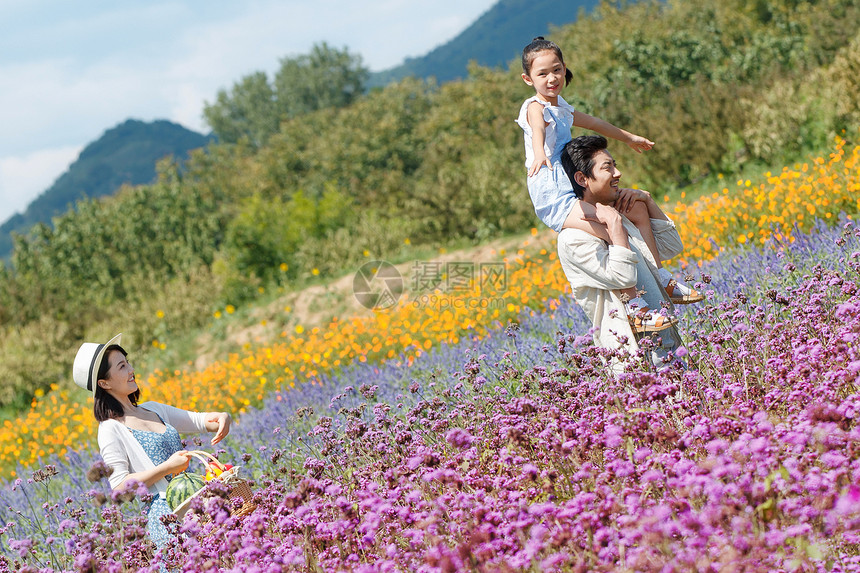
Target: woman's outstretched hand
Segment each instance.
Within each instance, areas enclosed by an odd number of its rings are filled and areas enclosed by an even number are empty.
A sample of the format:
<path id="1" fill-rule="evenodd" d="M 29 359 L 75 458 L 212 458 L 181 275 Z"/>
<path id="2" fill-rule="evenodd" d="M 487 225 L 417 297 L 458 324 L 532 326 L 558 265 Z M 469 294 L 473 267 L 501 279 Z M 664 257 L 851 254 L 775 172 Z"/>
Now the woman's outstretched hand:
<path id="1" fill-rule="evenodd" d="M 216 432 L 214 437 L 211 440 L 211 444 L 214 445 L 218 443 L 229 434 L 232 421 L 231 417 L 227 412 L 211 413 L 206 419 L 206 426 L 208 430 Z"/>

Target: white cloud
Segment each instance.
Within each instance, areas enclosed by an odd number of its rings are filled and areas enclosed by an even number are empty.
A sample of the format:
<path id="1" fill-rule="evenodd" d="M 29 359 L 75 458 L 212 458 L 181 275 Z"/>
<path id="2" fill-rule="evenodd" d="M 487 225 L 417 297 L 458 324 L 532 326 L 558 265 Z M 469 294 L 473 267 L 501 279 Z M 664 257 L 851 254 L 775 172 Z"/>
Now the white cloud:
<path id="1" fill-rule="evenodd" d="M 4 222 L 17 213 L 22 212 L 31 201 L 47 190 L 78 156 L 82 150 L 82 146 L 69 146 L 41 151 L 19 157 L 7 157 L 0 159 L 0 223 Z"/>
<path id="2" fill-rule="evenodd" d="M 361 55 L 365 66 L 373 70 L 387 69 L 403 62 L 406 58 L 421 55 L 454 37 L 492 5 L 490 0 L 443 0 L 433 3 L 392 0 L 369 3 L 344 2 L 340 0 L 321 0 L 312 4 L 303 1 L 253 2 L 245 12 L 235 18 L 196 23 L 185 28 L 175 44 L 176 55 L 165 69 L 160 70 L 163 97 L 171 102 L 169 119 L 199 131 L 209 131 L 202 119 L 203 102 L 213 102 L 219 89 L 228 89 L 242 77 L 255 71 L 264 71 L 272 76 L 278 68 L 281 59 L 307 53 L 313 45 L 324 41 L 339 49 L 345 47 L 352 53 Z"/>

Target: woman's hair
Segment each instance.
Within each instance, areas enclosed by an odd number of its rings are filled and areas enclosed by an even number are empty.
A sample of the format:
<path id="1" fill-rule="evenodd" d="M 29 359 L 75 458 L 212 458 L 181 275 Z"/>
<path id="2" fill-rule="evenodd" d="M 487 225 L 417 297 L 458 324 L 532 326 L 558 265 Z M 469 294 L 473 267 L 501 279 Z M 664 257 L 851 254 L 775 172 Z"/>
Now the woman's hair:
<path id="1" fill-rule="evenodd" d="M 534 60 L 540 52 L 547 51 L 553 51 L 564 65 L 564 60 L 562 52 L 558 45 L 551 41 L 544 39 L 541 35 L 532 40 L 523 50 L 522 57 L 522 63 L 523 73 L 530 77 L 532 64 Z M 572 78 L 572 74 L 571 70 L 566 68 L 565 79 L 565 85 L 569 84 Z"/>
<path id="2" fill-rule="evenodd" d="M 125 414 L 122 405 L 111 395 L 97 383 L 98 380 L 107 378 L 110 367 L 109 356 L 114 351 L 118 351 L 122 353 L 125 358 L 129 355 L 120 345 L 109 345 L 105 351 L 98 369 L 96 380 L 96 387 L 94 395 L 94 417 L 100 422 L 110 419 L 122 418 Z M 129 396 L 132 404 L 136 406 L 140 395 L 140 390 L 138 389 Z"/>
<path id="3" fill-rule="evenodd" d="M 571 182 L 575 195 L 582 200 L 585 188 L 576 182 L 574 175 L 581 171 L 589 179 L 594 179 L 593 172 L 595 164 L 595 157 L 599 151 L 607 150 L 607 141 L 602 135 L 584 135 L 573 139 L 564 146 L 560 159 L 563 168 Z"/>

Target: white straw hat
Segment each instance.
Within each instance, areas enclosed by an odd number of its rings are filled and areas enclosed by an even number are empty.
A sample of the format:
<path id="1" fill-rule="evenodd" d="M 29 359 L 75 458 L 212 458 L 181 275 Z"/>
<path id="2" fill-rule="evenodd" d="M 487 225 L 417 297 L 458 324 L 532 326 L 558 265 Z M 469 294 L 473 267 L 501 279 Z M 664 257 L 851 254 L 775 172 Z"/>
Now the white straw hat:
<path id="1" fill-rule="evenodd" d="M 73 378 L 75 383 L 80 387 L 94 393 L 97 385 L 98 370 L 105 352 L 108 347 L 115 344 L 120 345 L 122 333 L 115 336 L 105 344 L 87 342 L 82 344 L 78 351 L 74 361 L 73 370 Z"/>

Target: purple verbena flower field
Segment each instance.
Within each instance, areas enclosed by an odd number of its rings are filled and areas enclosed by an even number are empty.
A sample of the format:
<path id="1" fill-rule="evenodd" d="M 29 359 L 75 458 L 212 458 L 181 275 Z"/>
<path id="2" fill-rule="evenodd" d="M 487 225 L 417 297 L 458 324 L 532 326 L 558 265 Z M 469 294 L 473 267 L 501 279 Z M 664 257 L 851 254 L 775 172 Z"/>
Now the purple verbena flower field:
<path id="1" fill-rule="evenodd" d="M 686 344 L 670 367 L 659 373 L 644 369 L 637 357 L 625 357 L 627 372 L 613 377 L 604 366 L 608 352 L 592 347 L 586 319 L 569 298 L 550 313 L 524 313 L 521 321 L 428 353 L 409 366 L 358 364 L 303 392 L 290 392 L 243 416 L 217 455 L 242 465 L 255 490 L 256 511 L 234 518 L 224 489 L 193 502 L 189 518 L 171 525 L 178 534 L 167 550 L 154 556 L 140 513 L 150 494 L 143 489 L 123 495 L 111 494 L 96 455 L 83 452 L 52 460 L 31 478 L 6 485 L 0 505 L 0 571 L 157 571 L 162 567 L 188 572 L 373 571 L 857 571 L 860 565 L 860 232 L 849 219 L 835 226 L 821 224 L 794 239 L 726 253 L 702 266 L 697 287 L 707 292 L 706 303 L 685 307 L 679 319 Z"/>

